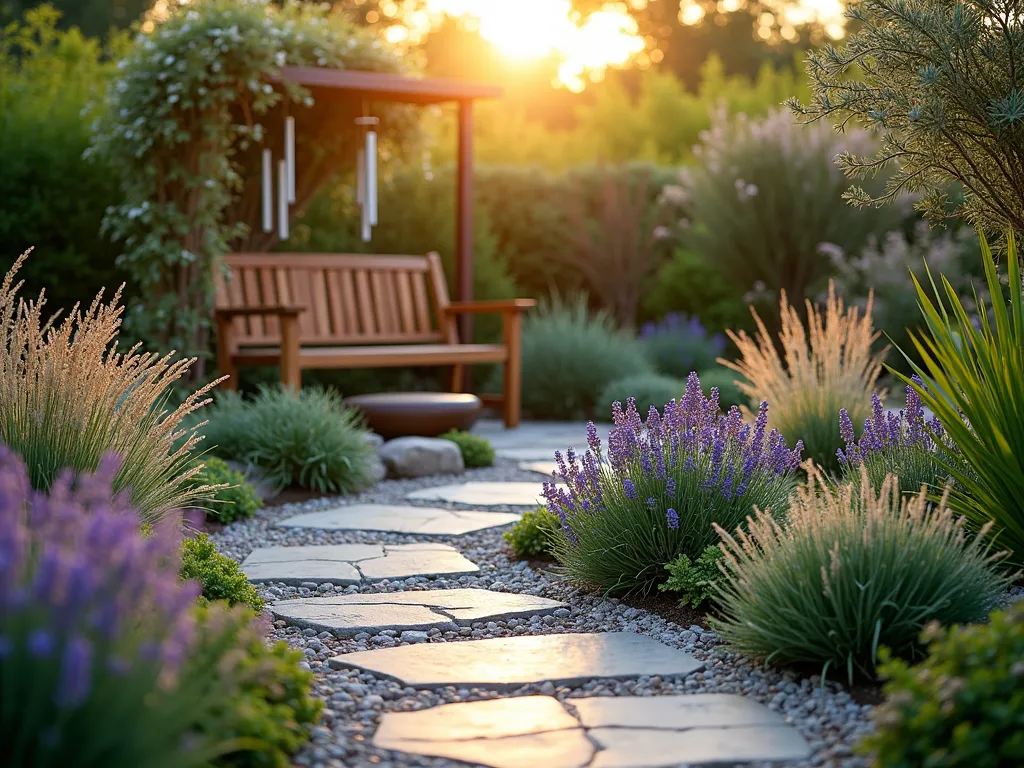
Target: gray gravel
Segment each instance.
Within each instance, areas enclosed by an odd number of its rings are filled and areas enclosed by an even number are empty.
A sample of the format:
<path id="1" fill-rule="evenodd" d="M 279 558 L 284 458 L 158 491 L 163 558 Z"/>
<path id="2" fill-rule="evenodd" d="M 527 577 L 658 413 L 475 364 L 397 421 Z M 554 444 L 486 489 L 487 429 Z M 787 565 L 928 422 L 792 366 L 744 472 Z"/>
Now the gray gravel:
<path id="1" fill-rule="evenodd" d="M 547 616 L 475 624 L 455 632 L 383 632 L 372 636 L 365 633 L 341 640 L 329 633 L 275 624 L 271 635 L 302 651 L 316 676 L 316 693 L 326 702 L 322 722 L 314 728 L 310 744 L 295 758 L 296 765 L 323 768 L 366 766 L 458 766 L 453 761 L 378 750 L 369 743 L 383 711 L 410 711 L 446 703 L 498 697 L 489 690 L 445 688 L 426 692 L 355 670 L 330 670 L 326 660 L 341 653 L 422 642 L 446 642 L 529 634 L 626 630 L 647 634 L 668 645 L 686 650 L 706 663 L 706 670 L 686 677 L 653 677 L 634 680 L 595 680 L 576 687 L 556 687 L 550 683 L 526 686 L 504 696 L 542 693 L 564 698 L 594 696 L 645 695 L 715 692 L 747 694 L 780 713 L 803 733 L 814 749 L 811 760 L 794 765 L 863 766 L 866 762 L 853 755 L 852 746 L 870 726 L 866 717 L 871 708 L 857 704 L 839 685 L 829 682 L 822 686 L 817 676 L 802 678 L 792 672 L 774 670 L 718 647 L 715 635 L 696 626 L 682 627 L 649 612 L 579 590 L 548 572 L 511 559 L 501 535 L 502 528 L 462 536 L 430 539 L 452 544 L 482 568 L 479 574 L 446 579 L 413 578 L 348 587 L 311 583 L 298 587 L 275 584 L 258 585 L 264 597 L 273 600 L 338 593 L 365 593 L 471 587 L 536 595 L 564 601 L 572 607 Z M 331 532 L 274 528 L 275 521 L 300 513 L 359 502 L 404 503 L 404 495 L 414 489 L 452 483 L 451 476 L 383 482 L 363 494 L 339 499 L 322 499 L 264 510 L 254 519 L 233 524 L 212 536 L 222 552 L 240 561 L 256 546 L 368 542 L 409 543 L 425 539 L 414 536 L 343 531 Z M 539 475 L 519 470 L 514 462 L 499 462 L 497 467 L 466 472 L 464 480 L 539 480 Z M 446 506 L 433 501 L 423 506 Z"/>

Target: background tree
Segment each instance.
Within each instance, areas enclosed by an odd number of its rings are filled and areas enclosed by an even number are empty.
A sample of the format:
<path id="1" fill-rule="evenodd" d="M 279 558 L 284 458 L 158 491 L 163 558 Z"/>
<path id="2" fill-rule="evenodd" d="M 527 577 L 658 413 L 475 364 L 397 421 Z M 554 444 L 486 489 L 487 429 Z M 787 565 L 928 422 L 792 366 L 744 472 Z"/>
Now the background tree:
<path id="1" fill-rule="evenodd" d="M 43 5 L 51 5 L 62 14 L 59 24 L 60 29 L 79 28 L 84 35 L 91 37 L 105 36 L 113 29 L 126 29 L 141 18 L 152 5 L 154 0 L 44 0 L 0 0 L 0 20 L 5 22 L 19 18 L 28 10 Z"/>
<path id="2" fill-rule="evenodd" d="M 882 194 L 874 195 L 857 188 L 850 196 L 862 206 L 889 202 L 905 191 L 923 193 L 922 209 L 935 218 L 961 214 L 980 228 L 1024 230 L 1024 28 L 1020 23 L 1020 0 L 866 0 L 850 7 L 849 16 L 860 28 L 843 45 L 810 52 L 807 66 L 815 95 L 806 106 L 794 101 L 790 105 L 809 120 L 829 119 L 844 127 L 852 122 L 869 126 L 882 136 L 881 147 L 873 157 L 844 154 L 840 165 L 851 174 L 867 177 L 892 164 L 896 167 Z M 960 181 L 966 193 L 962 203 L 949 209 L 946 191 L 950 180 Z"/>

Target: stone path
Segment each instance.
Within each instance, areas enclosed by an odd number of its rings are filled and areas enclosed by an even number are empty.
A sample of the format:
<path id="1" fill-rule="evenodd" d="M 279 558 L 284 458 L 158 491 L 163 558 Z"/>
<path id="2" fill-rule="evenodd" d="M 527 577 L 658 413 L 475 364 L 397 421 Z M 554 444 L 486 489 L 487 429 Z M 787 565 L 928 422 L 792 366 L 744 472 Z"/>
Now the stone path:
<path id="1" fill-rule="evenodd" d="M 336 656 L 329 661 L 334 668 L 349 667 L 371 672 L 417 688 L 430 689 L 451 685 L 468 688 L 509 689 L 532 683 L 572 684 L 599 678 L 634 678 L 642 676 L 684 676 L 703 669 L 703 664 L 689 654 L 665 645 L 648 636 L 630 632 L 588 633 L 524 636 L 385 648 Z"/>
<path id="2" fill-rule="evenodd" d="M 555 461 L 551 460 L 538 460 L 536 461 L 527 461 L 519 463 L 519 468 L 528 471 L 534 472 L 546 476 L 549 480 L 553 473 L 557 472 L 557 465 Z"/>
<path id="3" fill-rule="evenodd" d="M 387 593 L 339 595 L 326 597 L 280 601 L 273 604 L 271 609 L 276 618 L 283 619 L 298 626 L 329 631 L 340 637 L 349 637 L 362 632 L 375 634 L 388 629 L 401 632 L 403 641 L 421 641 L 427 639 L 426 630 L 435 629 L 446 631 L 471 626 L 474 622 L 503 620 L 549 614 L 566 607 L 565 603 L 540 597 L 480 589 L 446 589 Z"/>
<path id="4" fill-rule="evenodd" d="M 585 425 L 577 422 L 527 422 L 522 424 L 516 430 L 505 430 L 500 421 L 486 420 L 477 423 L 472 431 L 490 440 L 499 457 L 521 461 L 551 460 L 556 450 L 564 451 L 571 446 L 581 455 L 586 449 Z M 610 425 L 600 424 L 597 432 L 603 440 L 607 438 Z"/>
<path id="5" fill-rule="evenodd" d="M 294 585 L 309 582 L 331 583 L 345 585 L 388 579 L 400 579 L 415 576 L 449 576 L 478 572 L 479 568 L 451 546 L 431 543 L 399 545 L 365 544 L 351 544 L 316 546 L 271 547 L 254 549 L 240 566 L 251 582 L 277 582 Z"/>
<path id="6" fill-rule="evenodd" d="M 810 753 L 807 741 L 778 714 L 746 697 L 727 694 L 698 694 L 678 696 L 569 698 L 564 704 L 550 696 L 531 696 L 450 704 L 413 712 L 391 712 L 384 715 L 374 737 L 375 747 L 453 759 L 500 768 L 535 765 L 553 768 L 657 768 L 685 764 L 691 766 L 752 761 L 780 761 L 805 759 Z"/>
<path id="7" fill-rule="evenodd" d="M 306 528 L 325 530 L 353 530 L 411 534 L 422 536 L 445 536 L 460 535 L 513 523 L 520 519 L 520 514 L 480 511 L 450 510 L 426 507 L 368 504 L 356 504 L 322 511 L 308 513 L 289 518 L 278 523 L 279 527 Z"/>
<path id="8" fill-rule="evenodd" d="M 461 484 L 437 486 L 408 493 L 406 498 L 411 500 L 432 501 L 439 501 L 477 506 L 516 506 L 535 507 L 543 502 L 542 494 L 543 482 L 466 482 Z"/>

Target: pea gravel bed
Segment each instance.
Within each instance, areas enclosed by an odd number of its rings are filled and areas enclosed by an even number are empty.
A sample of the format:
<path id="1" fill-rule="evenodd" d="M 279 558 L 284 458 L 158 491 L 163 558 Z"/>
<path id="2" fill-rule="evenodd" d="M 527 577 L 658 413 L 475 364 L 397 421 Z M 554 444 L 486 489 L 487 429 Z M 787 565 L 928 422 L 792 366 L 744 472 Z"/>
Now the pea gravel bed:
<path id="1" fill-rule="evenodd" d="M 340 640 L 330 633 L 287 626 L 281 621 L 275 622 L 271 635 L 302 651 L 316 676 L 316 694 L 326 702 L 322 720 L 313 730 L 311 741 L 295 759 L 295 765 L 317 768 L 461 766 L 465 763 L 376 749 L 370 743 L 382 713 L 389 711 L 411 711 L 447 703 L 532 694 L 554 695 L 561 699 L 592 696 L 655 695 L 716 692 L 748 695 L 781 714 L 802 733 L 814 749 L 810 760 L 791 765 L 864 766 L 867 762 L 853 754 L 853 746 L 870 726 L 867 717 L 871 707 L 859 704 L 838 684 L 769 668 L 718 647 L 716 635 L 695 625 L 686 628 L 642 609 L 575 588 L 551 573 L 512 559 L 501 534 L 507 527 L 454 537 L 431 537 L 347 531 L 330 532 L 273 527 L 276 522 L 297 514 L 356 503 L 397 503 L 458 509 L 467 507 L 436 502 L 407 502 L 404 497 L 411 490 L 453 483 L 451 476 L 385 481 L 361 494 L 343 498 L 327 498 L 261 510 L 255 518 L 230 525 L 211 535 L 221 552 L 241 562 L 255 546 L 440 541 L 453 545 L 481 568 L 480 573 L 454 578 L 411 578 L 354 586 L 308 583 L 298 587 L 270 583 L 257 586 L 268 601 L 341 593 L 347 594 L 472 587 L 542 596 L 569 604 L 548 616 L 476 624 L 458 631 L 399 634 L 392 630 Z M 705 670 L 685 677 L 644 677 L 634 680 L 599 679 L 572 687 L 556 687 L 550 682 L 500 694 L 482 688 L 419 690 L 357 670 L 331 670 L 326 661 L 339 654 L 420 642 L 448 642 L 519 635 L 626 630 L 649 635 L 667 645 L 685 650 L 705 663 Z M 542 477 L 500 460 L 496 467 L 465 472 L 460 481 L 537 481 Z M 490 511 L 523 511 L 522 507 L 488 507 Z"/>

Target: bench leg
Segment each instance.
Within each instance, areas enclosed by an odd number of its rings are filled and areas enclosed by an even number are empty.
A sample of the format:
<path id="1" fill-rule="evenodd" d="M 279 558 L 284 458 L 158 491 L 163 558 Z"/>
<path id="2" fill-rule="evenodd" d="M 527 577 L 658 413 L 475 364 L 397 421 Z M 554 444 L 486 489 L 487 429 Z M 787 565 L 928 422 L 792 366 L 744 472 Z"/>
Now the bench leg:
<path id="1" fill-rule="evenodd" d="M 281 355 L 280 359 L 281 381 L 284 387 L 295 392 L 301 391 L 301 371 L 299 363 L 299 333 L 297 317 L 281 317 Z"/>
<path id="2" fill-rule="evenodd" d="M 510 430 L 519 426 L 521 406 L 521 316 L 517 313 L 511 313 L 505 318 L 504 327 L 504 341 L 508 354 L 504 367 L 503 396 L 503 412 L 505 427 Z"/>
<path id="3" fill-rule="evenodd" d="M 465 379 L 465 365 L 453 365 L 449 377 L 449 392 L 456 393 L 460 393 L 464 391 Z"/>
<path id="4" fill-rule="evenodd" d="M 238 370 L 233 360 L 233 328 L 231 320 L 218 317 L 217 322 L 217 365 L 220 375 L 229 377 L 220 385 L 220 390 L 236 391 L 238 387 Z"/>

